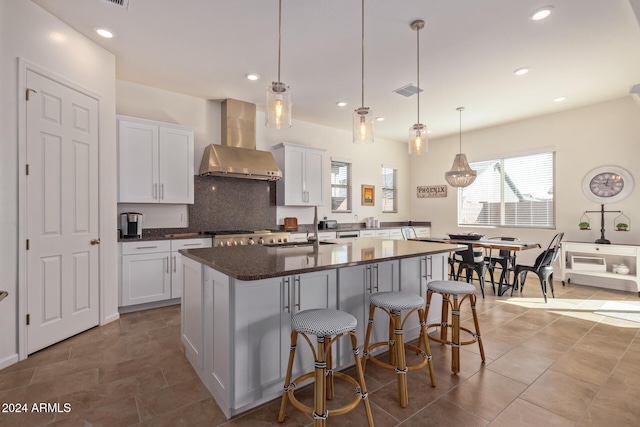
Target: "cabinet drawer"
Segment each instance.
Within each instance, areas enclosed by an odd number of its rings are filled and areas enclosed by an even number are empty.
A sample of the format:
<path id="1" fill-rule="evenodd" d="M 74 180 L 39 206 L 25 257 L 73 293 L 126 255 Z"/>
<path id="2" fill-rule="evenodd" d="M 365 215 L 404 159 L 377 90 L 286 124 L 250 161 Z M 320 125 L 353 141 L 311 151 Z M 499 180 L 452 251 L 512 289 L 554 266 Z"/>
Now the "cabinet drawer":
<path id="1" fill-rule="evenodd" d="M 629 256 L 636 256 L 637 252 L 637 247 L 629 246 L 603 245 L 579 244 L 567 243 L 569 244 L 563 244 L 566 252 L 574 252 L 598 254 L 612 255 Z"/>
<path id="2" fill-rule="evenodd" d="M 130 242 L 122 243 L 122 255 L 137 254 L 153 253 L 160 252 L 170 252 L 171 248 L 171 241 L 167 240 L 166 241 L 160 240 L 155 240 L 151 241 L 144 241 Z"/>
<path id="3" fill-rule="evenodd" d="M 195 239 L 187 239 L 171 240 L 171 250 L 174 251 L 185 249 L 208 248 L 212 246 L 212 238 L 197 238 Z"/>

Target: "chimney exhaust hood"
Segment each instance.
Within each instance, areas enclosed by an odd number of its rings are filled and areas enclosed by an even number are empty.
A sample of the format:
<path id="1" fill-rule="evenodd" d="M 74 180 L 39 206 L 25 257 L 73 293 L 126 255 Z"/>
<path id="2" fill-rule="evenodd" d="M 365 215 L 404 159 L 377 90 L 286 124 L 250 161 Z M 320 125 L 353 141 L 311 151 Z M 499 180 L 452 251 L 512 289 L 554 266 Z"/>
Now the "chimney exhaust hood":
<path id="1" fill-rule="evenodd" d="M 282 175 L 271 152 L 256 150 L 255 129 L 256 108 L 255 104 L 229 99 L 222 101 L 221 115 L 222 145 L 210 144 L 205 148 L 199 171 L 200 175 L 210 175 L 250 179 L 275 181 L 280 179 Z"/>

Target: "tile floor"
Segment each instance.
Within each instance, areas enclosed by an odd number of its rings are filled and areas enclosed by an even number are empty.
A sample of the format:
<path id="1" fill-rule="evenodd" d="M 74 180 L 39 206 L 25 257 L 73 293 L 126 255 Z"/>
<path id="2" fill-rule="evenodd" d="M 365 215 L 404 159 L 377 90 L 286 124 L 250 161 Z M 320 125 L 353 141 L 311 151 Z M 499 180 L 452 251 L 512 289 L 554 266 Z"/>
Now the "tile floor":
<path id="1" fill-rule="evenodd" d="M 636 426 L 640 421 L 640 324 L 593 313 L 604 301 L 622 301 L 640 308 L 640 300 L 635 293 L 611 291 L 573 284 L 563 287 L 556 282 L 556 297 L 544 305 L 537 282 L 529 281 L 523 295 L 498 297 L 488 294 L 485 300 L 478 299 L 482 336 L 487 357 L 486 364 L 481 363 L 476 344 L 462 348 L 461 374 L 455 376 L 450 373 L 450 348 L 431 343 L 438 385 L 431 388 L 426 369 L 409 373 L 409 407 L 402 409 L 397 404 L 395 375 L 368 363 L 366 375 L 376 426 Z M 186 361 L 181 343 L 179 305 L 122 315 L 121 320 L 88 331 L 32 355 L 28 359 L 0 371 L 0 403 L 58 403 L 62 411 L 22 414 L 0 413 L 0 426 L 256 426 L 277 425 L 278 401 L 273 401 L 231 420 L 226 419 Z M 348 414 L 328 421 L 330 426 L 365 426 L 364 410 L 359 407 Z M 312 419 L 289 406 L 284 426 L 311 426 Z M 345 391 L 339 383 L 334 404 L 338 405 Z M 309 388 L 300 390 L 301 399 L 311 399 Z M 468 308 L 462 312 L 469 327 Z M 63 404 L 68 404 L 71 410 L 65 413 Z"/>

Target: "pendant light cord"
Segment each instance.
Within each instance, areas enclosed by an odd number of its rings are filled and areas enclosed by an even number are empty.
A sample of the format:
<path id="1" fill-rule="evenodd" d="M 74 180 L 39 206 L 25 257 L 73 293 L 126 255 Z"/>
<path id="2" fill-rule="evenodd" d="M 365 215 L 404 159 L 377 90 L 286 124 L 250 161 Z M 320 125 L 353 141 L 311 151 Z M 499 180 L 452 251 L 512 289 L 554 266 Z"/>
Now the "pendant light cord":
<path id="1" fill-rule="evenodd" d="M 365 0 L 362 0 L 362 5 L 361 9 L 362 9 L 361 26 L 362 30 L 361 41 L 362 48 L 361 59 L 362 68 L 361 71 L 362 76 L 361 77 L 362 86 L 361 90 L 362 94 L 362 105 L 360 106 L 364 107 L 364 27 L 365 23 L 364 16 L 364 12 Z"/>
<path id="2" fill-rule="evenodd" d="M 464 107 L 459 107 L 456 109 L 460 112 L 459 125 L 459 153 L 461 153 L 461 147 L 462 131 L 461 133 L 462 125 L 462 112 L 464 109 Z"/>
<path id="3" fill-rule="evenodd" d="M 419 51 L 420 53 L 419 42 L 420 38 L 419 36 L 420 28 L 418 27 L 416 32 L 417 36 L 417 122 L 415 123 L 420 123 L 420 88 L 420 81 L 419 77 L 420 73 L 420 56 Z"/>
<path id="4" fill-rule="evenodd" d="M 281 20 L 282 0 L 279 0 L 279 18 L 278 39 L 278 59 L 277 80 L 279 84 L 280 82 L 280 77 L 281 47 Z"/>

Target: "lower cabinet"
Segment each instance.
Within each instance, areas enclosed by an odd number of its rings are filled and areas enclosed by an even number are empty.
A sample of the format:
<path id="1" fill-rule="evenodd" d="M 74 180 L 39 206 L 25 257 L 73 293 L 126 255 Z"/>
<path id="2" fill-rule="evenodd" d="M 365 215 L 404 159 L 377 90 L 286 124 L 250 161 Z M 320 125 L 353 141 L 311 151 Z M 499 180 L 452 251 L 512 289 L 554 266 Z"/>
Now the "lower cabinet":
<path id="1" fill-rule="evenodd" d="M 427 284 L 432 281 L 446 279 L 447 259 L 447 254 L 438 254 L 433 255 L 411 258 L 400 259 L 400 291 L 422 295 L 426 302 Z M 427 324 L 440 322 L 442 298 L 440 294 L 434 294 L 431 301 L 431 306 L 428 319 Z M 419 337 L 419 321 L 417 316 L 412 315 L 405 325 L 405 339 L 409 341 Z"/>
<path id="2" fill-rule="evenodd" d="M 363 349 L 369 314 L 369 298 L 372 293 L 399 290 L 399 261 L 388 261 L 338 269 L 338 282 L 339 286 L 338 303 L 338 308 L 355 316 L 357 321 L 357 333 L 359 346 Z M 371 338 L 372 343 L 388 339 L 388 318 L 383 312 L 378 312 L 375 317 L 373 331 Z M 347 340 L 342 340 L 339 344 L 339 351 L 336 363 L 340 368 L 353 364 L 353 356 L 350 344 Z"/>
<path id="3" fill-rule="evenodd" d="M 120 306 L 128 306 L 172 299 L 181 297 L 183 284 L 182 279 L 182 256 L 178 251 L 182 249 L 211 247 L 212 240 L 208 238 L 202 239 L 189 239 L 125 242 L 121 243 L 120 282 Z"/>
<path id="4" fill-rule="evenodd" d="M 236 280 L 188 258 L 183 258 L 184 291 L 182 297 L 182 340 L 187 358 L 224 413 L 229 418 L 281 395 L 290 351 L 291 317 L 299 311 L 316 308 L 333 308 L 348 312 L 356 317 L 359 346 L 363 348 L 368 317 L 369 296 L 375 292 L 390 291 L 413 286 L 402 284 L 402 279 L 417 283 L 437 274 L 434 262 L 424 262 L 420 257 L 406 265 L 397 260 L 253 281 Z M 293 377 L 314 370 L 314 357 L 305 339 L 299 336 L 296 351 L 296 360 Z M 342 339 L 333 345 L 334 369 L 340 369 L 353 365 L 353 355 L 349 339 Z M 388 317 L 377 312 L 374 341 L 387 340 Z M 423 263 L 432 272 L 420 270 Z M 315 347 L 315 336 L 310 340 Z M 434 256 L 434 261 L 444 257 Z"/>

